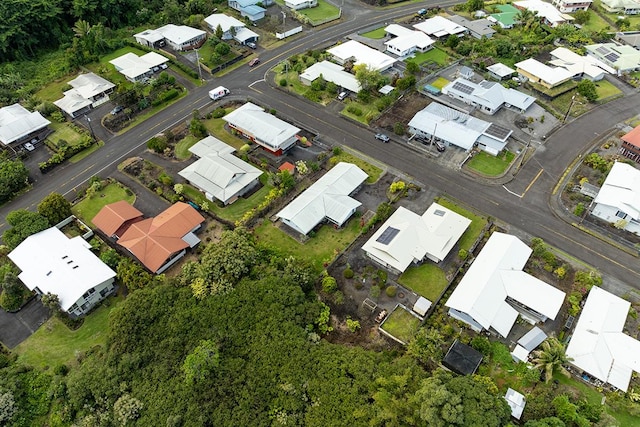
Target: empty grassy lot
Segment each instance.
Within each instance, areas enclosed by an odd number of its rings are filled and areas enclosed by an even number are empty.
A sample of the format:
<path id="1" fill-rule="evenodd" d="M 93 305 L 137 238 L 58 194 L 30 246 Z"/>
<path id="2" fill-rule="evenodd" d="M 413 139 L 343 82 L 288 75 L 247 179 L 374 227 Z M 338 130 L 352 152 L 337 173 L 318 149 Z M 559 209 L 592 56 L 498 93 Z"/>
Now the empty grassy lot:
<path id="1" fill-rule="evenodd" d="M 423 53 L 416 53 L 414 58 L 408 58 L 416 63 L 421 64 L 427 61 L 433 61 L 442 66 L 446 65 L 450 62 L 450 58 L 448 54 L 437 47 Z"/>
<path id="2" fill-rule="evenodd" d="M 179 159 L 184 160 L 190 158 L 192 154 L 189 150 L 193 145 L 199 141 L 200 139 L 190 134 L 184 138 L 177 143 L 175 147 L 175 156 Z"/>
<path id="3" fill-rule="evenodd" d="M 407 344 L 413 337 L 417 331 L 420 325 L 420 320 L 401 307 L 397 307 L 388 317 L 384 322 L 382 329 Z"/>
<path id="4" fill-rule="evenodd" d="M 511 164 L 515 156 L 515 154 L 509 151 L 505 151 L 503 155 L 493 156 L 490 154 L 483 151 L 475 154 L 472 158 L 468 160 L 465 166 L 487 176 L 499 176 L 503 174 Z"/>
<path id="5" fill-rule="evenodd" d="M 105 205 L 116 202 L 121 200 L 125 200 L 131 204 L 133 204 L 135 200 L 135 195 L 126 189 L 119 183 L 111 183 L 107 185 L 92 198 L 86 197 L 72 207 L 72 212 L 87 224 L 93 226 L 92 220 L 95 216 Z"/>
<path id="6" fill-rule="evenodd" d="M 380 27 L 380 28 L 364 33 L 361 34 L 361 36 L 372 39 L 383 39 L 386 34 L 385 27 Z"/>
<path id="7" fill-rule="evenodd" d="M 438 266 L 427 260 L 425 263 L 419 266 L 411 266 L 399 277 L 398 282 L 411 290 L 433 302 L 435 302 L 447 285 L 445 274 Z"/>
<path id="8" fill-rule="evenodd" d="M 436 80 L 429 84 L 441 90 L 448 84 L 450 83 L 450 81 L 443 77 L 438 77 Z"/>

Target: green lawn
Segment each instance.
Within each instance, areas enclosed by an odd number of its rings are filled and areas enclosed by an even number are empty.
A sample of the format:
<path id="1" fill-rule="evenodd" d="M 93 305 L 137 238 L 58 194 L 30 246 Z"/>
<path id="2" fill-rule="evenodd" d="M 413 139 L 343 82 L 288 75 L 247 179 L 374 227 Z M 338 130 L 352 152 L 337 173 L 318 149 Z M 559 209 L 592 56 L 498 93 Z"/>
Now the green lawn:
<path id="1" fill-rule="evenodd" d="M 332 159 L 338 159 L 336 160 L 331 160 L 336 164 L 340 162 L 346 162 L 354 164 L 368 174 L 367 183 L 373 183 L 377 181 L 380 177 L 383 171 L 379 168 L 352 154 L 343 151 L 339 154 L 332 156 Z"/>
<path id="2" fill-rule="evenodd" d="M 381 27 L 379 28 L 365 33 L 359 34 L 363 37 L 364 37 L 372 39 L 380 39 L 384 38 L 386 34 L 385 27 Z"/>
<path id="3" fill-rule="evenodd" d="M 332 18 L 338 19 L 340 15 L 340 9 L 337 7 L 323 0 L 318 0 L 318 6 L 296 11 L 298 13 L 307 17 L 312 25 L 316 25 L 316 23 L 321 23 L 326 20 Z"/>
<path id="4" fill-rule="evenodd" d="M 453 202 L 441 196 L 437 202 L 437 203 L 471 220 L 471 223 L 465 232 L 461 237 L 458 243 L 461 249 L 469 250 L 475 242 L 484 228 L 488 223 L 486 218 L 475 214 L 459 206 Z"/>
<path id="5" fill-rule="evenodd" d="M 373 102 L 367 103 L 362 103 L 358 101 L 354 100 L 350 100 L 345 107 L 340 113 L 345 116 L 362 123 L 368 125 L 371 121 L 376 118 L 381 114 Z M 350 106 L 355 106 L 360 109 L 361 113 L 359 116 L 355 113 L 348 111 Z"/>
<path id="6" fill-rule="evenodd" d="M 239 150 L 241 147 L 250 142 L 247 140 L 233 135 L 225 129 L 226 122 L 221 118 L 217 119 L 213 118 L 212 119 L 204 120 L 203 123 L 207 129 L 209 133 L 217 138 Z M 226 108 L 227 114 L 234 109 Z"/>
<path id="7" fill-rule="evenodd" d="M 48 84 L 35 93 L 35 97 L 40 100 L 53 102 L 63 97 L 63 89 L 66 89 L 68 86 L 68 82 L 74 78 L 76 74 L 66 76 Z"/>
<path id="8" fill-rule="evenodd" d="M 618 88 L 611 83 L 605 80 L 600 80 L 602 81 L 595 82 L 596 89 L 598 96 L 598 100 L 606 99 L 611 97 L 616 96 L 622 93 Z"/>
<path id="9" fill-rule="evenodd" d="M 411 266 L 399 277 L 398 282 L 409 289 L 426 298 L 432 302 L 435 302 L 447 285 L 447 282 L 444 271 L 431 262 L 428 261 L 419 266 Z"/>
<path id="10" fill-rule="evenodd" d="M 95 73 L 100 75 L 109 81 L 117 85 L 123 84 L 127 85 L 131 85 L 134 83 L 129 82 L 122 74 L 117 71 L 113 65 L 108 62 L 129 52 L 141 56 L 147 53 L 145 51 L 129 46 L 124 47 L 104 56 L 100 58 L 99 62 L 86 65 L 86 68 Z"/>
<path id="11" fill-rule="evenodd" d="M 311 263 L 317 273 L 321 272 L 324 267 L 324 263 L 329 263 L 358 236 L 361 230 L 359 218 L 350 218 L 348 223 L 340 229 L 336 229 L 331 225 L 323 225 L 317 233 L 303 244 L 297 241 L 269 221 L 265 221 L 254 230 L 254 234 L 257 238 L 259 242 L 267 243 L 271 246 L 279 249 L 283 254 L 292 255 L 297 258 L 305 260 Z"/>
<path id="12" fill-rule="evenodd" d="M 417 331 L 420 325 L 420 320 L 401 307 L 397 307 L 388 317 L 384 322 L 382 326 L 382 329 L 407 344 L 413 337 Z"/>
<path id="13" fill-rule="evenodd" d="M 81 142 L 83 135 L 79 133 L 75 130 L 69 126 L 70 125 L 66 122 L 61 123 L 53 122 L 48 126 L 55 131 L 47 138 L 57 146 L 59 145 L 60 140 L 64 140 L 67 144 L 71 146 L 76 145 Z"/>
<path id="14" fill-rule="evenodd" d="M 597 32 L 603 30 L 611 25 L 606 21 L 598 14 L 594 11 L 590 10 L 590 18 L 588 22 L 582 25 L 582 29 L 592 32 Z"/>
<path id="15" fill-rule="evenodd" d="M 515 154 L 507 150 L 503 156 L 494 156 L 484 151 L 475 154 L 472 158 L 467 161 L 466 165 L 467 167 L 487 176 L 499 176 L 503 174 L 511 164 L 515 156 Z"/>
<path id="16" fill-rule="evenodd" d="M 433 86 L 441 90 L 448 84 L 450 83 L 450 81 L 443 77 L 438 77 L 434 82 L 430 83 Z"/>
<path id="17" fill-rule="evenodd" d="M 21 363 L 39 368 L 54 367 L 61 364 L 74 364 L 78 353 L 85 352 L 97 345 L 105 346 L 109 325 L 108 318 L 111 311 L 122 301 L 122 297 L 110 297 L 98 308 L 86 317 L 81 327 L 73 332 L 58 319 L 54 317 L 50 319 L 26 340 L 17 346 L 14 351 L 18 354 L 18 359 Z"/>
<path id="18" fill-rule="evenodd" d="M 549 103 L 554 110 L 563 118 L 570 108 L 569 116 L 573 117 L 577 117 L 585 113 L 589 108 L 589 102 L 583 97 L 574 91 L 570 91 L 555 98 L 551 101 Z M 575 93 L 576 95 L 572 103 L 572 98 Z"/>
<path id="19" fill-rule="evenodd" d="M 175 156 L 179 159 L 183 160 L 187 159 L 191 157 L 191 153 L 188 149 L 200 140 L 198 138 L 190 134 L 184 138 L 177 143 L 175 147 Z"/>
<path id="20" fill-rule="evenodd" d="M 125 188 L 121 185 L 117 183 L 111 183 L 106 186 L 92 198 L 85 198 L 72 207 L 72 212 L 87 224 L 93 226 L 91 221 L 95 216 L 105 205 L 116 202 L 121 200 L 125 200 L 131 204 L 133 204 L 135 200 L 135 194 L 128 195 Z"/>
<path id="21" fill-rule="evenodd" d="M 449 54 L 436 47 L 428 51 L 423 53 L 416 53 L 414 58 L 408 58 L 418 64 L 421 64 L 428 61 L 433 61 L 442 66 L 446 65 L 450 60 Z"/>

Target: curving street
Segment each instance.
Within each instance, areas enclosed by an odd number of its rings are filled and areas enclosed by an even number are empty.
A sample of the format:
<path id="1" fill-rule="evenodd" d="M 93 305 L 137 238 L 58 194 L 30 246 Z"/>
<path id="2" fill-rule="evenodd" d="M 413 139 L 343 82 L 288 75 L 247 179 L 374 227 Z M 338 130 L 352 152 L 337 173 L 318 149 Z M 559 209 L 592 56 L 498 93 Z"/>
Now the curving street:
<path id="1" fill-rule="evenodd" d="M 411 14 L 424 7 L 426 2 L 383 10 L 370 9 L 353 0 L 346 0 L 343 6 L 343 21 L 337 25 L 306 33 L 283 45 L 268 51 L 259 49 L 261 64 L 253 68 L 244 66 L 222 77 L 209 80 L 207 84 L 193 90 L 184 98 L 124 134 L 105 137 L 105 146 L 87 158 L 75 164 L 67 163 L 36 182 L 32 190 L 0 208 L 0 215 L 3 219 L 10 211 L 21 208 L 33 209 L 42 198 L 54 191 L 69 195 L 80 185 L 94 175 L 106 176 L 113 172 L 120 161 L 141 151 L 150 137 L 189 117 L 193 109 L 203 109 L 212 104 L 207 95 L 210 88 L 221 85 L 230 89 L 233 97 L 240 99 L 253 98 L 260 103 L 276 110 L 279 116 L 289 119 L 298 125 L 318 132 L 323 140 L 335 144 L 344 144 L 411 176 L 423 184 L 432 187 L 530 235 L 540 237 L 553 246 L 597 268 L 605 275 L 640 289 L 640 268 L 637 258 L 580 231 L 566 222 L 550 206 L 550 198 L 557 183 L 573 160 L 591 146 L 598 135 L 603 134 L 613 125 L 637 113 L 640 100 L 638 93 L 614 101 L 589 112 L 548 136 L 545 143 L 527 162 L 515 178 L 507 184 L 508 191 L 500 185 L 477 181 L 458 171 L 442 167 L 432 160 L 417 153 L 409 147 L 398 142 L 383 144 L 373 138 L 374 132 L 335 115 L 323 107 L 282 92 L 267 83 L 265 77 L 269 69 L 291 55 L 315 48 L 326 47 L 354 31 Z M 445 6 L 459 2 L 430 2 L 426 4 Z"/>

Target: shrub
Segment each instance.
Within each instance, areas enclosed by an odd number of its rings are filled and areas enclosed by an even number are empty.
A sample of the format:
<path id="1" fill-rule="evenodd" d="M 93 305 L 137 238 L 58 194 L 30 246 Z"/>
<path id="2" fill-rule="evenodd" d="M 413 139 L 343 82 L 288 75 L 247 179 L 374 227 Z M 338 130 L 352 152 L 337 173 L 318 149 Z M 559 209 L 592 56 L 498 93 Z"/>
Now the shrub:
<path id="1" fill-rule="evenodd" d="M 147 143 L 147 147 L 157 153 L 163 153 L 164 151 L 168 146 L 166 139 L 166 138 L 159 136 L 150 139 Z"/>
<path id="2" fill-rule="evenodd" d="M 331 276 L 326 276 L 322 281 L 322 288 L 325 293 L 330 294 L 334 293 L 338 288 L 336 279 Z"/>
<path id="3" fill-rule="evenodd" d="M 165 173 L 163 171 L 158 178 L 158 182 L 159 181 L 164 185 L 169 186 L 173 185 L 173 178 Z"/>
<path id="4" fill-rule="evenodd" d="M 285 87 L 287 86 L 287 82 L 286 78 L 282 78 L 281 80 L 280 78 L 279 84 L 280 86 Z"/>
<path id="5" fill-rule="evenodd" d="M 377 273 L 377 277 L 378 283 L 380 286 L 384 286 L 387 282 L 388 278 L 388 274 L 386 271 L 382 270 L 378 270 Z"/>
<path id="6" fill-rule="evenodd" d="M 469 255 L 467 250 L 463 249 L 460 249 L 458 252 L 458 257 L 463 261 L 467 259 L 468 255 Z"/>
<path id="7" fill-rule="evenodd" d="M 585 207 L 583 203 L 581 202 L 575 207 L 574 211 L 574 215 L 578 216 L 582 216 L 585 210 Z"/>
<path id="8" fill-rule="evenodd" d="M 400 192 L 404 190 L 406 187 L 406 183 L 403 181 L 396 181 L 391 184 L 389 190 L 392 193 Z"/>
<path id="9" fill-rule="evenodd" d="M 475 336 L 471 341 L 471 346 L 485 356 L 491 356 L 491 344 L 487 337 L 481 336 Z"/>
<path id="10" fill-rule="evenodd" d="M 357 106 L 357 105 L 352 104 L 347 107 L 347 111 L 357 116 L 361 116 L 363 114 L 362 109 Z"/>
<path id="11" fill-rule="evenodd" d="M 212 116 L 214 118 L 221 118 L 226 115 L 226 111 L 224 108 L 220 107 L 218 108 L 217 108 L 213 111 Z"/>
<path id="12" fill-rule="evenodd" d="M 360 322 L 356 320 L 354 320 L 349 317 L 347 317 L 346 321 L 346 325 L 348 330 L 353 333 L 357 332 L 361 327 Z"/>
<path id="13" fill-rule="evenodd" d="M 386 295 L 391 298 L 395 297 L 397 292 L 397 287 L 394 285 L 387 287 L 385 291 Z"/>
<path id="14" fill-rule="evenodd" d="M 349 267 L 347 267 L 343 272 L 343 277 L 347 279 L 351 279 L 354 277 L 354 273 L 352 269 Z"/>
<path id="15" fill-rule="evenodd" d="M 333 155 L 337 155 L 335 156 L 342 154 L 342 148 L 338 146 L 334 146 L 332 150 Z"/>

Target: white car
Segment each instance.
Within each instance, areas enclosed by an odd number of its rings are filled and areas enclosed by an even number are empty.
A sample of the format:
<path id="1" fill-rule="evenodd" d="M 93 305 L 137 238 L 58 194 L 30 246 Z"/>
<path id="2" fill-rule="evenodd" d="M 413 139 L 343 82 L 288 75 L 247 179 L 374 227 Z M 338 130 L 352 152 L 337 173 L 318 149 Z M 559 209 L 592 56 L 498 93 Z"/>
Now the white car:
<path id="1" fill-rule="evenodd" d="M 28 142 L 24 144 L 24 148 L 29 151 L 31 151 L 35 150 L 35 146 L 32 143 Z"/>

